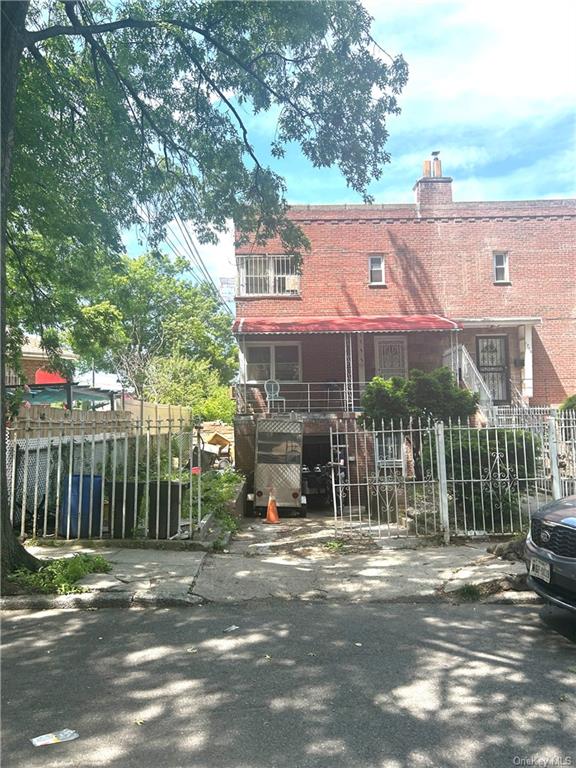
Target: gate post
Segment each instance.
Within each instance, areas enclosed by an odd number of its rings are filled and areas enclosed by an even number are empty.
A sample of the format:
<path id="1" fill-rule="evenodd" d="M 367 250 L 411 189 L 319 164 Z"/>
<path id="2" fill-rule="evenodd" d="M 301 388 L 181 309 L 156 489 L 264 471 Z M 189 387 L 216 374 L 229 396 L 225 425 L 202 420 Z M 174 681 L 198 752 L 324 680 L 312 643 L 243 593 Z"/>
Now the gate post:
<path id="1" fill-rule="evenodd" d="M 445 451 L 444 426 L 443 422 L 436 422 L 434 426 L 436 439 L 436 454 L 438 471 L 440 527 L 444 538 L 444 544 L 448 545 L 450 542 L 448 492 Z"/>
<path id="2" fill-rule="evenodd" d="M 552 483 L 552 495 L 554 500 L 562 498 L 562 489 L 558 457 L 557 434 L 556 427 L 556 420 L 555 416 L 549 416 L 548 421 L 549 453 L 549 458 L 551 467 Z"/>

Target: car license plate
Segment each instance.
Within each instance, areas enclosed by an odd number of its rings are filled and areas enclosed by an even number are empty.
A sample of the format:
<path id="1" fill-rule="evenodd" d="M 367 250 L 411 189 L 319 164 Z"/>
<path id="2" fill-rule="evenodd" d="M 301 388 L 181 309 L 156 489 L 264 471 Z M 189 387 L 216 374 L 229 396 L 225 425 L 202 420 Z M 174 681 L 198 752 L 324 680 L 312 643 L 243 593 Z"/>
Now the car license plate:
<path id="1" fill-rule="evenodd" d="M 547 583 L 550 583 L 551 573 L 551 569 L 549 564 L 543 561 L 536 559 L 531 559 L 530 566 L 530 575 L 531 575 Z"/>

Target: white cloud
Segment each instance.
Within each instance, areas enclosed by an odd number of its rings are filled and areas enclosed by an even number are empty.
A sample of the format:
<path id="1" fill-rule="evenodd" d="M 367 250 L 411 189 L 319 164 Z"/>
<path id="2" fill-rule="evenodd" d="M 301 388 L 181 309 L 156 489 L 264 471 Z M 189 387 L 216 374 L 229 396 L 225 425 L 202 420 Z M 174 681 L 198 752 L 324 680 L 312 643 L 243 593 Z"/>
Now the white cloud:
<path id="1" fill-rule="evenodd" d="M 528 3 L 517 0 L 483 0 L 455 0 L 438 4 L 425 0 L 403 3 L 396 0 L 384 3 L 366 0 L 365 5 L 374 17 L 374 35 L 388 51 L 405 54 L 410 70 L 409 83 L 401 99 L 404 115 L 412 120 L 420 117 L 429 125 L 449 122 L 486 124 L 495 120 L 518 120 L 573 109 L 575 95 L 576 47 L 573 40 L 576 23 L 576 4 L 568 0 L 551 0 L 546 3 Z"/>

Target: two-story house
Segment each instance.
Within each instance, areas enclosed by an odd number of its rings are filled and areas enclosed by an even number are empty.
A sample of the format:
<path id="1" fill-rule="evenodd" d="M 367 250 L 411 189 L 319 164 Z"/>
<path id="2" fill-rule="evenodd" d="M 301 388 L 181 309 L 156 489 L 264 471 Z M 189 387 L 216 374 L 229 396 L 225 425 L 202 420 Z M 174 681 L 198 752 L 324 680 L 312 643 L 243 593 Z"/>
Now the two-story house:
<path id="1" fill-rule="evenodd" d="M 272 407 L 306 413 L 304 460 L 315 461 L 320 452 L 325 457 L 326 436 L 335 418 L 356 418 L 365 384 L 375 376 L 406 376 L 411 368 L 430 370 L 442 365 L 450 366 L 463 384 L 480 393 L 481 405 L 526 404 L 557 404 L 576 391 L 576 200 L 561 199 L 489 202 L 452 202 L 452 178 L 443 176 L 439 159 L 424 162 L 423 176 L 416 182 L 414 204 L 316 205 L 291 207 L 289 215 L 304 231 L 312 245 L 299 270 L 292 255 L 283 253 L 279 242 L 271 241 L 263 248 L 250 243 L 236 249 L 238 280 L 234 329 L 240 348 L 240 382 L 237 389 L 238 415 L 236 425 L 239 467 L 250 470 L 254 420 Z M 280 400 L 268 404 L 264 385 L 267 380 L 278 381 Z"/>

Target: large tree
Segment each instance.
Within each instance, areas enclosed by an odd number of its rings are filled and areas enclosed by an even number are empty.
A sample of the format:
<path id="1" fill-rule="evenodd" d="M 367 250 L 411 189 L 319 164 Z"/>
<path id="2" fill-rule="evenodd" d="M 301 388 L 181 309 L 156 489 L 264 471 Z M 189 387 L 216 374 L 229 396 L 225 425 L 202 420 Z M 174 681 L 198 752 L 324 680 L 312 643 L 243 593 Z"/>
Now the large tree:
<path id="1" fill-rule="evenodd" d="M 189 0 L 133 0 L 76 2 L 24 2 L 2 2 L 2 261 L 18 289 L 8 309 L 16 349 L 19 329 L 38 330 L 52 350 L 54 335 L 50 333 L 77 321 L 102 268 L 114 268 L 121 251 L 120 230 L 137 223 L 146 229 L 151 243 L 158 242 L 175 212 L 192 221 L 201 240 L 209 241 L 230 217 L 242 231 L 256 232 L 260 242 L 278 233 L 289 250 L 303 250 L 306 240 L 286 217 L 283 180 L 260 162 L 251 143 L 245 115 L 276 109 L 278 116 L 272 152 L 279 157 L 288 143 L 296 142 L 315 167 L 338 166 L 351 187 L 369 201 L 368 186 L 388 162 L 386 117 L 399 111 L 396 100 L 408 73 L 402 57 L 389 57 L 370 35 L 371 19 L 359 1 L 313 0 L 302 2 L 193 2 Z M 7 534 L 3 538 L 4 568 L 14 567 L 23 554 Z M 5 477 L 2 471 L 2 532 L 8 533 Z M 4 467 L 4 440 L 2 434 L 0 463 Z"/>
<path id="2" fill-rule="evenodd" d="M 231 316 L 223 308 L 213 286 L 207 283 L 194 284 L 186 275 L 187 264 L 183 258 L 171 259 L 159 252 L 150 252 L 135 258 L 122 258 L 118 269 L 102 276 L 93 299 L 80 309 L 80 317 L 73 323 L 68 336 L 70 346 L 82 356 L 85 365 L 95 365 L 98 369 L 116 373 L 124 385 L 142 397 L 144 385 L 150 385 L 150 361 L 155 358 L 179 357 L 192 361 L 205 361 L 214 372 L 216 383 L 229 384 L 236 368 L 236 347 L 231 329 Z"/>

